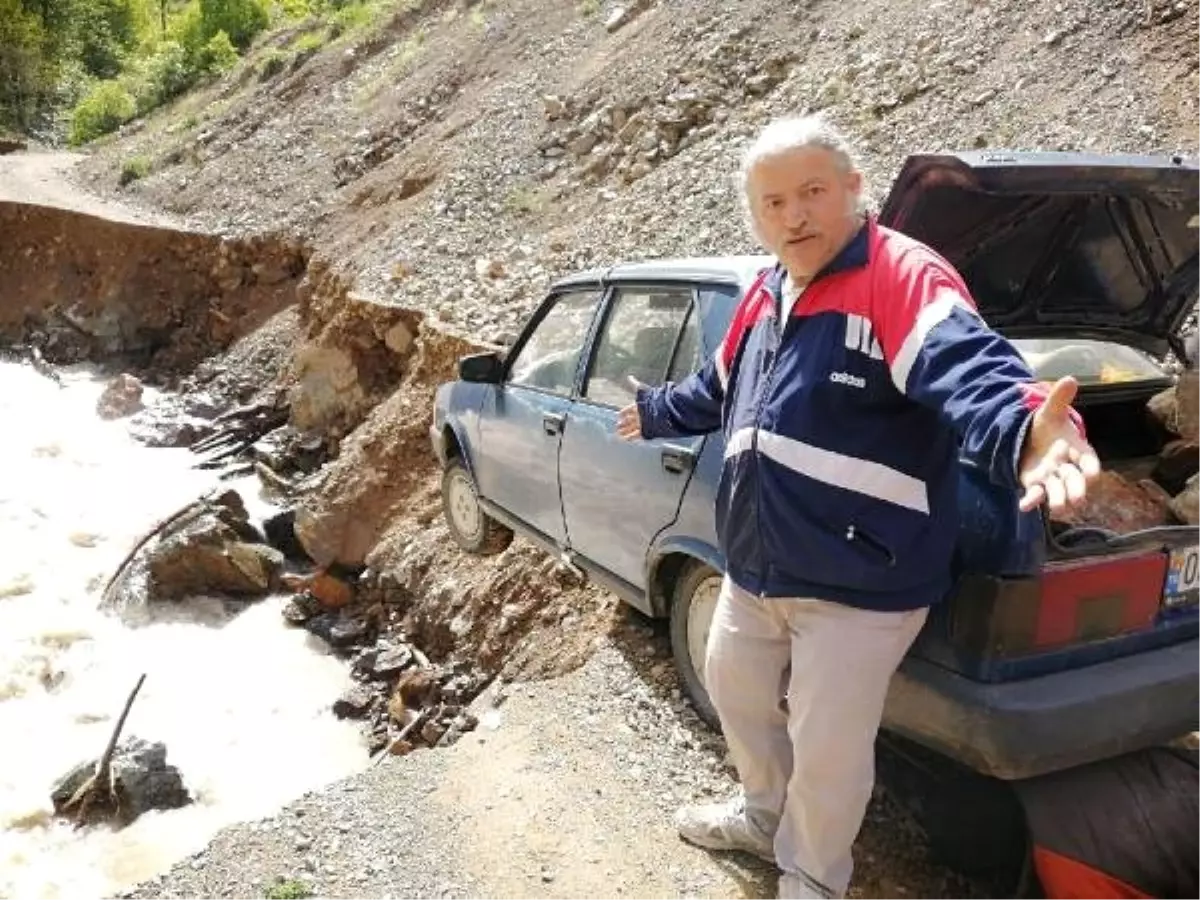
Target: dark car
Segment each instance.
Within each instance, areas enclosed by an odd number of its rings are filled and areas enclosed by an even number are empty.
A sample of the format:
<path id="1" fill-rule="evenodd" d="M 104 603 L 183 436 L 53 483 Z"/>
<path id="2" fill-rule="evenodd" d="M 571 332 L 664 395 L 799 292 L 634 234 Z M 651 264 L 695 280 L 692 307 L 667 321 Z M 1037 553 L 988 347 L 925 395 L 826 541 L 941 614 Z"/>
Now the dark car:
<path id="1" fill-rule="evenodd" d="M 703 683 L 701 661 L 724 565 L 714 531 L 714 501 L 723 453 L 722 436 L 624 443 L 614 434 L 617 411 L 634 397 L 629 375 L 650 385 L 685 378 L 717 347 L 740 295 L 769 258 L 731 257 L 636 263 L 576 274 L 557 282 L 510 350 L 462 359 L 459 380 L 438 389 L 431 438 L 443 466 L 445 515 L 457 543 L 472 553 L 498 553 L 517 530 L 586 572 L 646 615 L 669 618 L 673 649 L 687 691 L 702 716 L 716 723 Z M 1015 496 L 961 465 L 956 588 L 938 604 L 893 681 L 883 726 L 988 775 L 1010 779 L 1054 771 L 1172 739 L 1198 728 L 1198 542 L 1195 528 L 1163 526 L 1126 534 L 1053 522 L 1045 512 L 1018 514 Z M 1159 361 L 1185 353 L 1180 335 L 1197 299 L 1197 166 L 1179 159 L 984 153 L 910 157 L 880 212 L 880 221 L 931 245 L 962 271 L 986 321 L 1013 340 L 1041 379 L 1075 375 L 1083 385 L 1077 405 L 1106 469 L 1143 478 L 1168 437 L 1146 412 L 1146 401 L 1174 383 Z"/>

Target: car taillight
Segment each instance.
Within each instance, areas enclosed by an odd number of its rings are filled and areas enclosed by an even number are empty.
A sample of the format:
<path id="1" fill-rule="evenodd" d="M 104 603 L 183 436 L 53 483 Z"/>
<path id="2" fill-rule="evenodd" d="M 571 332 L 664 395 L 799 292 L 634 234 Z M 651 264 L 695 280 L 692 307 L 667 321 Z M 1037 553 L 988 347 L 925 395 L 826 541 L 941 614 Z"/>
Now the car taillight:
<path id="1" fill-rule="evenodd" d="M 949 622 L 951 640 L 963 650 L 986 656 L 1018 656 L 1059 647 L 1092 642 L 1147 628 L 1153 624 L 1160 609 L 1167 562 L 1165 553 L 1140 551 L 1118 556 L 1047 563 L 1040 576 L 1022 579 L 967 578 L 959 585 Z"/>
<path id="2" fill-rule="evenodd" d="M 1166 572 L 1167 559 L 1165 554 L 1158 551 L 1103 560 L 1089 559 L 1048 564 L 1043 571 L 1040 609 L 1033 640 L 1036 648 L 1091 641 L 1145 628 L 1152 624 L 1159 611 Z"/>

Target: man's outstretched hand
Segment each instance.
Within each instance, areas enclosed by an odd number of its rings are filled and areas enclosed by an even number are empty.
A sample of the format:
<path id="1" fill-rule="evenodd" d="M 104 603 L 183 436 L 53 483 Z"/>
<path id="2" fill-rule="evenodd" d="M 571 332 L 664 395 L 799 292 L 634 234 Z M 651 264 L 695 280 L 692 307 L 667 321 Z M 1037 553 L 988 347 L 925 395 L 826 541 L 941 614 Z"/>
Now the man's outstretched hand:
<path id="1" fill-rule="evenodd" d="M 641 439 L 642 434 L 640 413 L 636 402 L 623 408 L 619 411 L 617 423 L 617 433 L 620 438 L 629 441 Z M 640 388 L 645 385 L 632 376 L 627 376 L 627 380 L 635 396 Z"/>
<path id="2" fill-rule="evenodd" d="M 1081 435 L 1071 420 L 1070 409 L 1078 391 L 1078 383 L 1074 378 L 1066 377 L 1055 382 L 1042 406 L 1034 414 L 1021 456 L 1018 477 L 1024 490 L 1020 502 L 1020 510 L 1028 512 L 1047 502 L 1052 511 L 1061 511 L 1081 503 L 1086 497 L 1088 483 L 1100 474 L 1100 463 L 1095 451 Z"/>

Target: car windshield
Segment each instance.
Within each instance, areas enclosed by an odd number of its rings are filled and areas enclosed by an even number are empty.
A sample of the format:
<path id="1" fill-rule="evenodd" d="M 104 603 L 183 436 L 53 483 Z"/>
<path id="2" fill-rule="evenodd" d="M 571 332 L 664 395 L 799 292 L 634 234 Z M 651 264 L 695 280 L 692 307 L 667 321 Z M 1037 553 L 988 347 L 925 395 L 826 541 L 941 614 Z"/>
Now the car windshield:
<path id="1" fill-rule="evenodd" d="M 1013 339 L 1013 343 L 1039 380 L 1053 381 L 1068 375 L 1076 377 L 1081 385 L 1092 385 L 1134 382 L 1164 377 L 1164 372 L 1148 355 L 1124 345 L 1096 340 L 1055 338 L 1057 339 Z"/>

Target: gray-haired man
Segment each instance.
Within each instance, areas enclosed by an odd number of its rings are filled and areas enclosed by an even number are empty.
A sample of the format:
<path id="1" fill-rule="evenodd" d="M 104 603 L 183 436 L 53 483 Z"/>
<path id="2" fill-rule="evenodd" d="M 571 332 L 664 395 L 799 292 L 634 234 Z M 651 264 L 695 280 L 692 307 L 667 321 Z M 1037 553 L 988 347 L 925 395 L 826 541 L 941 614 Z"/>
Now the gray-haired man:
<path id="1" fill-rule="evenodd" d="M 715 512 L 727 572 L 706 649 L 706 682 L 742 783 L 742 796 L 730 803 L 682 809 L 678 819 L 682 837 L 708 848 L 747 850 L 778 862 L 781 898 L 844 895 L 852 873 L 852 851 L 874 783 L 874 743 L 890 678 L 923 625 L 929 606 L 948 590 L 957 525 L 957 461 L 960 453 L 1021 494 L 1022 509 L 1081 502 L 1100 466 L 1071 407 L 1078 385 L 1069 377 L 1044 390 L 1012 346 L 982 323 L 960 274 L 933 251 L 862 214 L 862 178 L 843 137 L 819 118 L 775 122 L 764 130 L 745 156 L 741 187 L 755 238 L 779 259 L 743 297 L 719 350 L 700 372 L 677 384 L 639 390 L 637 402 L 622 411 L 617 431 L 628 440 L 724 431 L 726 455 Z"/>

